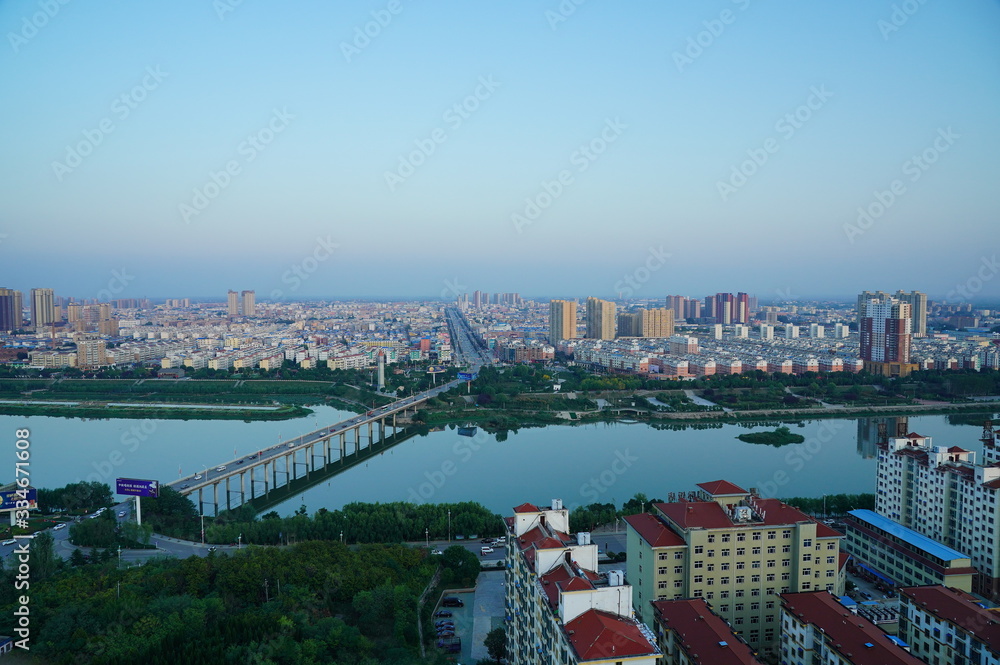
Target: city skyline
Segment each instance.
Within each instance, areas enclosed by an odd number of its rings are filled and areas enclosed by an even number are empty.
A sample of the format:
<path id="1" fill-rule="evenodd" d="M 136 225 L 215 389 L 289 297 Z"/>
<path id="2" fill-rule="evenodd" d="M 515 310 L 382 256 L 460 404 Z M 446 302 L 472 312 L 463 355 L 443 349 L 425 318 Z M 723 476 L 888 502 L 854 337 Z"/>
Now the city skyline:
<path id="1" fill-rule="evenodd" d="M 913 288 L 937 299 L 989 302 L 1000 294 L 999 266 L 987 241 L 999 206 L 991 196 L 1000 131 L 994 120 L 1000 99 L 997 3 L 971 0 L 943 5 L 848 2 L 833 7 L 741 0 L 683 8 L 640 2 L 627 14 L 610 5 L 514 2 L 498 7 L 370 2 L 355 6 L 300 5 L 296 10 L 227 1 L 202 6 L 139 6 L 124 14 L 112 7 L 60 5 L 48 16 L 37 3 L 5 3 L 0 9 L 8 44 L 0 56 L 0 76 L 24 95 L 0 111 L 9 132 L 0 188 L 0 254 L 9 275 L 4 285 L 26 292 L 37 286 L 94 297 L 116 279 L 118 297 L 206 297 L 239 283 L 259 300 L 364 297 L 436 297 L 459 284 L 491 285 L 527 294 L 654 298 L 673 293 L 743 290 L 763 300 L 851 296 L 867 288 Z"/>

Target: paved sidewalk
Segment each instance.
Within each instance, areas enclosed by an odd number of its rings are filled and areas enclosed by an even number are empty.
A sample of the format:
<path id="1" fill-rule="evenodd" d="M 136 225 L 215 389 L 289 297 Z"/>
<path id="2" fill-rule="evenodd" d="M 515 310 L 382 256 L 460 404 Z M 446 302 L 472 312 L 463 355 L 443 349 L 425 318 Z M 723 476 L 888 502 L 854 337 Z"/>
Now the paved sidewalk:
<path id="1" fill-rule="evenodd" d="M 472 662 L 477 662 L 482 659 L 489 659 L 489 654 L 483 643 L 487 635 L 494 627 L 502 627 L 504 623 L 505 574 L 503 570 L 483 571 L 478 577 L 473 606 L 473 629 L 470 637 Z"/>

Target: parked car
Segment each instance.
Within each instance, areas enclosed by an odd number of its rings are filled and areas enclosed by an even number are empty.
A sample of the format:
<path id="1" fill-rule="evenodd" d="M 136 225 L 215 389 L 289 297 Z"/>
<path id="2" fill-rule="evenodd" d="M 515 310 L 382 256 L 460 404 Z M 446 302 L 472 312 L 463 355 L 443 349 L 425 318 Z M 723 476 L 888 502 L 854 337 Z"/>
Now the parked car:
<path id="1" fill-rule="evenodd" d="M 443 607 L 464 607 L 464 602 L 460 599 L 456 597 L 445 597 L 441 603 Z"/>
<path id="2" fill-rule="evenodd" d="M 118 513 L 118 517 L 121 518 L 125 517 L 127 513 L 126 511 L 121 511 Z"/>
<path id="3" fill-rule="evenodd" d="M 434 617 L 452 617 L 453 613 L 451 611 L 445 610 L 440 610 L 436 612 L 435 611 Z"/>
<path id="4" fill-rule="evenodd" d="M 436 550 L 432 550 L 431 554 L 434 555 L 443 555 L 443 551 L 439 549 L 434 549 Z"/>
<path id="5" fill-rule="evenodd" d="M 489 546 L 485 546 L 481 548 L 481 556 L 485 556 L 486 554 L 493 553 L 494 551 L 493 547 Z"/>
<path id="6" fill-rule="evenodd" d="M 65 523 L 61 523 L 56 525 L 53 527 L 53 530 L 58 530 L 63 529 L 67 526 L 66 525 Z"/>
<path id="7" fill-rule="evenodd" d="M 9 540 L 4 540 L 1 544 L 6 546 L 7 545 L 12 545 L 16 544 L 16 540 L 12 539 L 7 539 Z"/>

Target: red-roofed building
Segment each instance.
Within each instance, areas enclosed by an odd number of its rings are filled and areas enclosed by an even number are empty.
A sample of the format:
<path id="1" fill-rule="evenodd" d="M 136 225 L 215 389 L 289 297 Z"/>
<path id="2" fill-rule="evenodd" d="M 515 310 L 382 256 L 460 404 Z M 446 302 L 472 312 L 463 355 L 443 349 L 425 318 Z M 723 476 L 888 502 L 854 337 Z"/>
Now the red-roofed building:
<path id="1" fill-rule="evenodd" d="M 691 665 L 760 665 L 755 652 L 737 635 L 733 633 L 729 625 L 712 611 L 707 603 L 701 599 L 658 601 L 652 603 L 655 617 L 654 632 L 666 659 L 671 663 L 682 662 Z"/>
<path id="2" fill-rule="evenodd" d="M 570 536 L 568 511 L 559 500 L 553 500 L 551 508 L 542 508 L 526 503 L 515 508 L 515 516 L 507 519 L 508 533 L 506 588 L 506 627 L 508 658 L 511 663 L 530 665 L 597 663 L 628 663 L 636 665 L 654 665 L 661 655 L 651 631 L 633 617 L 632 587 L 624 583 L 623 571 L 597 572 L 597 545 L 590 542 L 589 532 Z"/>
<path id="3" fill-rule="evenodd" d="M 865 618 L 853 613 L 827 591 L 816 592 L 782 594 L 780 598 L 782 624 L 780 650 L 780 664 L 785 665 L 820 662 L 824 665 L 927 665 L 891 640 L 883 630 Z"/>
<path id="4" fill-rule="evenodd" d="M 975 664 L 1000 662 L 1000 616 L 997 609 L 987 609 L 976 597 L 957 589 L 936 585 L 899 589 L 900 607 L 899 636 L 909 645 L 913 654 L 930 662 Z"/>
<path id="5" fill-rule="evenodd" d="M 845 582 L 844 567 L 840 557 L 840 534 L 778 499 L 762 499 L 726 480 L 698 484 L 700 492 L 671 502 L 653 504 L 653 513 L 628 517 L 627 578 L 633 586 L 636 611 L 649 626 L 654 624 L 653 601 L 701 598 L 708 602 L 717 614 L 732 625 L 734 630 L 756 650 L 765 651 L 776 647 L 779 634 L 777 594 L 820 589 L 842 594 Z"/>

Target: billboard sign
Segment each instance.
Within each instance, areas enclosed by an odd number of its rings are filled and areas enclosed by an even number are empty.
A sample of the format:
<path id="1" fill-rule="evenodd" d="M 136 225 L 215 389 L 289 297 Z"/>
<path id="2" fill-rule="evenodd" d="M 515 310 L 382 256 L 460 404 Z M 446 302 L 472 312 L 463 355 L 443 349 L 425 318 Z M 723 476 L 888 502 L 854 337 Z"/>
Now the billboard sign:
<path id="1" fill-rule="evenodd" d="M 442 373 L 446 371 L 446 367 L 438 365 L 433 365 L 428 367 L 427 372 L 428 373 L 434 374 L 438 373 Z"/>
<path id="2" fill-rule="evenodd" d="M 476 379 L 479 373 L 473 372 L 459 372 L 457 376 L 459 380 L 467 381 L 471 381 Z"/>
<path id="3" fill-rule="evenodd" d="M 17 490 L 0 491 L 0 511 L 11 511 L 17 509 L 37 509 L 37 489 L 33 487 L 28 487 Z M 19 501 L 27 501 L 27 505 L 18 506 Z"/>
<path id="4" fill-rule="evenodd" d="M 116 481 L 116 493 L 122 495 L 158 498 L 158 480 L 149 480 L 126 478 L 118 478 Z"/>

